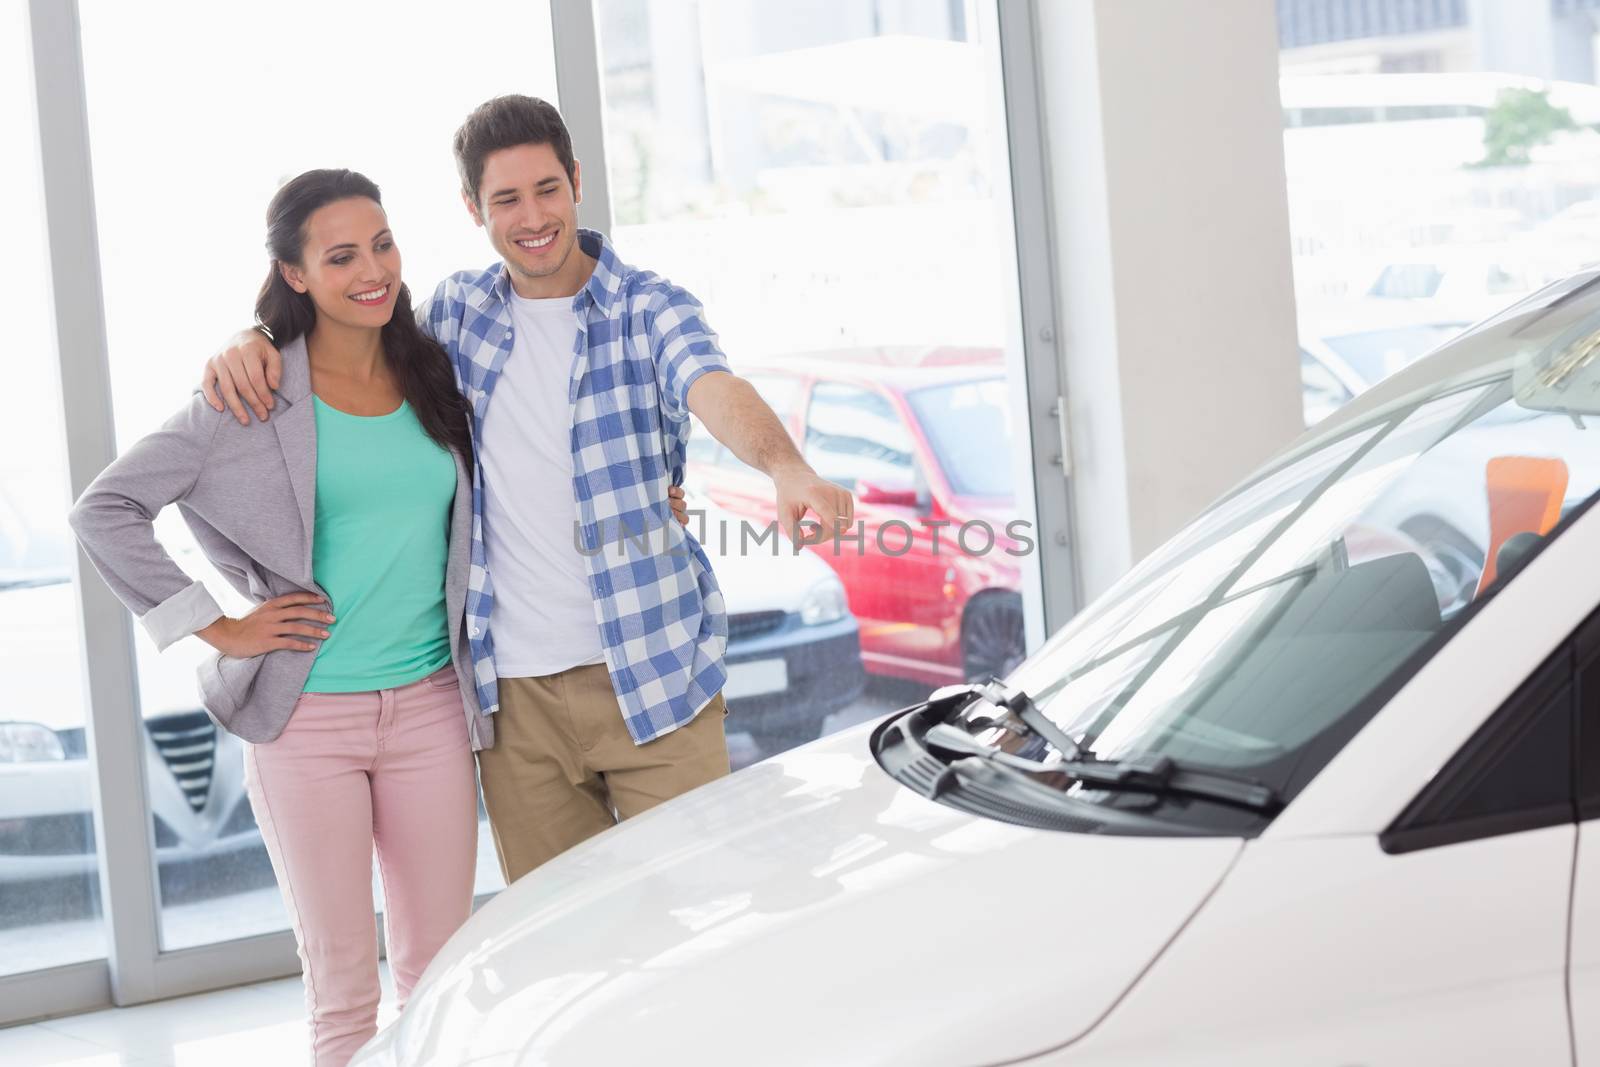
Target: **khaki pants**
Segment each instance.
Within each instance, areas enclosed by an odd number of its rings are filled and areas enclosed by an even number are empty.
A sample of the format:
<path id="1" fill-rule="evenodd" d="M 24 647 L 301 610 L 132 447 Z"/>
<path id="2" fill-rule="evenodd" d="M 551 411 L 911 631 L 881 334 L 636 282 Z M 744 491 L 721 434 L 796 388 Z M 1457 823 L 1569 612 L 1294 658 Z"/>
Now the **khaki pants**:
<path id="1" fill-rule="evenodd" d="M 634 815 L 730 772 L 725 733 L 726 705 L 720 693 L 689 724 L 639 747 L 628 732 L 605 665 L 596 663 L 544 677 L 500 679 L 494 746 L 477 754 L 485 803 L 503 874 L 508 884 L 571 847 Z"/>

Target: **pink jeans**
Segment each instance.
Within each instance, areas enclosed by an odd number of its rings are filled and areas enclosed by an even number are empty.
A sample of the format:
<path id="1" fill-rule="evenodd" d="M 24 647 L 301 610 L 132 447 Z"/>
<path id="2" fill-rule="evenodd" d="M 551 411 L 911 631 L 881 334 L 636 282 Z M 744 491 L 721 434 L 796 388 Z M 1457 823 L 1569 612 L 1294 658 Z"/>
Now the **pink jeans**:
<path id="1" fill-rule="evenodd" d="M 342 1067 L 375 1032 L 380 990 L 371 879 L 374 845 L 383 885 L 388 956 L 401 1007 L 432 956 L 470 914 L 476 858 L 477 808 L 474 763 L 454 670 L 449 667 L 405 687 L 347 694 L 303 694 L 284 732 L 273 742 L 246 746 L 245 783 L 294 931 L 302 964 L 316 1067 Z"/>

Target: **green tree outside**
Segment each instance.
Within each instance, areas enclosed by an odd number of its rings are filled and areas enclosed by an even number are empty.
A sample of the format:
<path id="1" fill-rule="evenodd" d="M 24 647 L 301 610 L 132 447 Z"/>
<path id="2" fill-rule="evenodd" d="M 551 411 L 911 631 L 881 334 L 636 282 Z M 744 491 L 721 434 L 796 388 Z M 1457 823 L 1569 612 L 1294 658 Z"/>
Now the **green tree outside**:
<path id="1" fill-rule="evenodd" d="M 1484 142 L 1485 157 L 1475 166 L 1521 166 L 1529 163 L 1531 149 L 1551 142 L 1556 134 L 1579 127 L 1568 110 L 1550 103 L 1547 91 L 1517 88 L 1500 90 L 1485 119 Z"/>

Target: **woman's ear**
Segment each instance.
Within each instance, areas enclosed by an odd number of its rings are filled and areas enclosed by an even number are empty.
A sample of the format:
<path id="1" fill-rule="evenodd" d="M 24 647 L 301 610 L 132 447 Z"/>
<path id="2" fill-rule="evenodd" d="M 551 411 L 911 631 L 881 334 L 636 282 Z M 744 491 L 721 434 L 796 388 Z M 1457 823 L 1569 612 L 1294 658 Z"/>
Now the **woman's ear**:
<path id="1" fill-rule="evenodd" d="M 304 280 L 301 268 L 280 262 L 276 264 L 280 275 L 289 286 L 298 293 L 304 294 L 309 290 Z"/>

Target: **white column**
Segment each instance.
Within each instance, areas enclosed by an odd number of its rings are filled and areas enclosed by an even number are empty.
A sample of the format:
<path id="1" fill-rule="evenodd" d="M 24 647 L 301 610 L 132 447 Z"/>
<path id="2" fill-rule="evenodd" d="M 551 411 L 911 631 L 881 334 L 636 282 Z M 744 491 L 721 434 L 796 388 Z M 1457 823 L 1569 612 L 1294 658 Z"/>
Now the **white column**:
<path id="1" fill-rule="evenodd" d="M 1042 98 L 1049 148 L 1062 359 L 1068 397 L 1070 468 L 1079 576 L 1086 599 L 1092 597 L 1300 430 L 1299 379 L 1277 68 L 1276 24 L 1272 0 L 1036 0 Z"/>
<path id="2" fill-rule="evenodd" d="M 574 155 L 581 167 L 582 198 L 581 225 L 610 235 L 613 217 L 606 160 L 603 115 L 603 80 L 594 0 L 550 0 L 557 75 L 558 107 L 572 137 Z"/>

